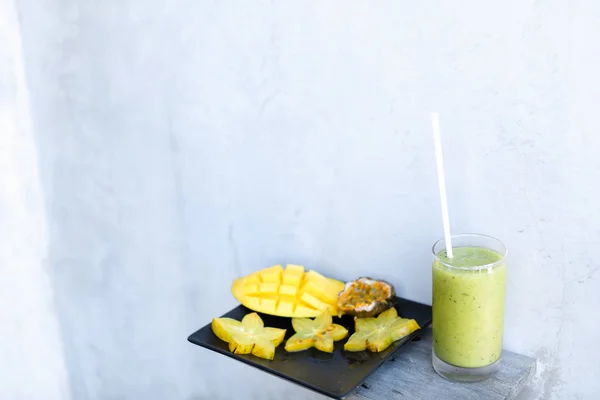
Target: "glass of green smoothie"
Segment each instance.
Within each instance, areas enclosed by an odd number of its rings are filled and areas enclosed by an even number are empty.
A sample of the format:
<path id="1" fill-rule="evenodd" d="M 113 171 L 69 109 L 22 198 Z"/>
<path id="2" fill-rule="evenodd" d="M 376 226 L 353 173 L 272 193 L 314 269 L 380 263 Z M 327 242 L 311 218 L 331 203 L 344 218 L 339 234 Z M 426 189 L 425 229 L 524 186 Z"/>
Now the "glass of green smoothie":
<path id="1" fill-rule="evenodd" d="M 480 381 L 488 378 L 498 370 L 501 362 L 504 316 L 506 276 L 505 258 L 507 254 L 507 248 L 501 241 L 493 237 L 480 234 L 461 234 L 451 236 L 453 258 L 448 257 L 445 240 L 437 241 L 433 247 L 433 323 L 433 347 L 432 358 L 433 366 L 437 373 L 450 380 L 468 382 Z"/>

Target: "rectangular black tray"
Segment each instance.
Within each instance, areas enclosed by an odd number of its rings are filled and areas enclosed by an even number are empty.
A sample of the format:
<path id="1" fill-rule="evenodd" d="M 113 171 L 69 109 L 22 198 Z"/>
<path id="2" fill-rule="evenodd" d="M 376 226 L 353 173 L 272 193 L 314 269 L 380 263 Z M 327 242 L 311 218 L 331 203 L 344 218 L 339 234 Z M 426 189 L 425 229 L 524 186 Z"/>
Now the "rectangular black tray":
<path id="1" fill-rule="evenodd" d="M 347 338 L 337 342 L 333 353 L 324 353 L 313 348 L 302 352 L 289 353 L 284 350 L 284 342 L 277 348 L 274 360 L 266 360 L 250 355 L 236 355 L 229 351 L 227 343 L 217 338 L 212 331 L 210 323 L 188 337 L 188 341 L 237 360 L 332 398 L 340 399 L 348 395 L 379 367 L 407 343 L 419 335 L 422 330 L 431 324 L 432 316 L 431 306 L 396 297 L 395 306 L 400 316 L 404 318 L 415 319 L 422 329 L 394 343 L 387 349 L 380 353 L 362 352 L 345 352 L 342 347 Z M 266 326 L 287 329 L 285 341 L 294 333 L 290 319 L 258 313 Z M 221 316 L 241 320 L 244 315 L 252 311 L 241 305 Z M 354 331 L 353 317 L 345 316 L 341 318 L 334 317 L 334 322 L 345 326 L 351 335 Z"/>

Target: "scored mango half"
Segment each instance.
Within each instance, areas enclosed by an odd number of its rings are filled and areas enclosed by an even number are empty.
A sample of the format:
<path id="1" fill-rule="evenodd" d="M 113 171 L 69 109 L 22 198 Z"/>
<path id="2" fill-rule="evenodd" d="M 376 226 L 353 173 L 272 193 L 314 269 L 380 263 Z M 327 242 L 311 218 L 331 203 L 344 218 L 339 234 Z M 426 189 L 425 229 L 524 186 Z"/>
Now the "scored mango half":
<path id="1" fill-rule="evenodd" d="M 421 328 L 414 319 L 407 319 L 399 317 L 395 308 L 391 308 L 382 313 L 376 318 L 355 318 L 355 331 L 344 345 L 344 350 L 354 352 L 368 350 L 372 352 L 380 352 L 388 348 L 394 342 Z"/>
<path id="2" fill-rule="evenodd" d="M 229 343 L 229 350 L 236 354 L 252 354 L 258 357 L 266 359 L 273 360 L 275 353 L 275 349 L 283 340 L 285 336 L 286 330 L 284 329 L 265 327 L 263 322 L 259 315 L 255 313 L 249 313 L 243 317 L 241 322 L 231 318 L 214 318 L 211 325 L 212 330 L 217 337 L 222 340 Z"/>
<path id="3" fill-rule="evenodd" d="M 344 288 L 344 283 L 324 276 L 313 270 L 305 271 L 304 267 L 300 265 L 287 264 L 285 270 L 281 265 L 277 265 L 263 269 L 242 278 L 235 280 L 232 286 L 232 292 L 235 298 L 246 307 L 254 311 L 282 317 L 316 317 L 326 310 L 333 315 L 338 314 L 337 305 L 338 295 Z"/>
<path id="4" fill-rule="evenodd" d="M 286 341 L 285 350 L 289 352 L 295 352 L 305 350 L 314 347 L 321 351 L 331 353 L 334 348 L 334 342 L 342 339 L 346 337 L 348 333 L 347 329 L 340 325 L 332 323 L 332 318 L 327 309 L 323 313 L 314 319 L 306 318 L 292 318 L 292 324 L 293 328 L 296 333 Z"/>

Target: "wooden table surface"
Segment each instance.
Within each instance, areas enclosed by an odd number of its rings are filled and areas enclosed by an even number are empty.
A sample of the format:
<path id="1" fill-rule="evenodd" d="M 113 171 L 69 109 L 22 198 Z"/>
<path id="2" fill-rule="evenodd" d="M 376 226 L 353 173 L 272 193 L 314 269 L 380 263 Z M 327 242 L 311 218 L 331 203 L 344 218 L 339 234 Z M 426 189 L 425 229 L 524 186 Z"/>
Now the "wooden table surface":
<path id="1" fill-rule="evenodd" d="M 500 371 L 494 376 L 485 381 L 474 383 L 454 383 L 440 377 L 433 369 L 431 362 L 431 347 L 432 333 L 430 328 L 423 332 L 421 340 L 407 344 L 394 358 L 383 365 L 360 387 L 345 399 L 352 400 L 376 400 L 399 399 L 438 400 L 498 400 L 513 399 L 522 391 L 532 378 L 536 369 L 536 360 L 530 357 L 510 352 L 504 350 Z"/>

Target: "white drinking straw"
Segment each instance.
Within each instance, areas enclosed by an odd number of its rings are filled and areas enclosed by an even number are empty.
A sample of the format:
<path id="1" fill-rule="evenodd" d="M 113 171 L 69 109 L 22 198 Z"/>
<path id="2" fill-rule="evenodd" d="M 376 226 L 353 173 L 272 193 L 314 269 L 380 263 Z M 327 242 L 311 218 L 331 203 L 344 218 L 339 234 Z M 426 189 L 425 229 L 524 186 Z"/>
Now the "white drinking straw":
<path id="1" fill-rule="evenodd" d="M 439 119 L 438 113 L 432 113 L 431 116 L 433 128 L 435 152 L 437 168 L 437 172 L 440 196 L 444 232 L 446 249 L 448 258 L 453 258 L 453 253 L 448 210 L 444 171 L 442 150 Z"/>

